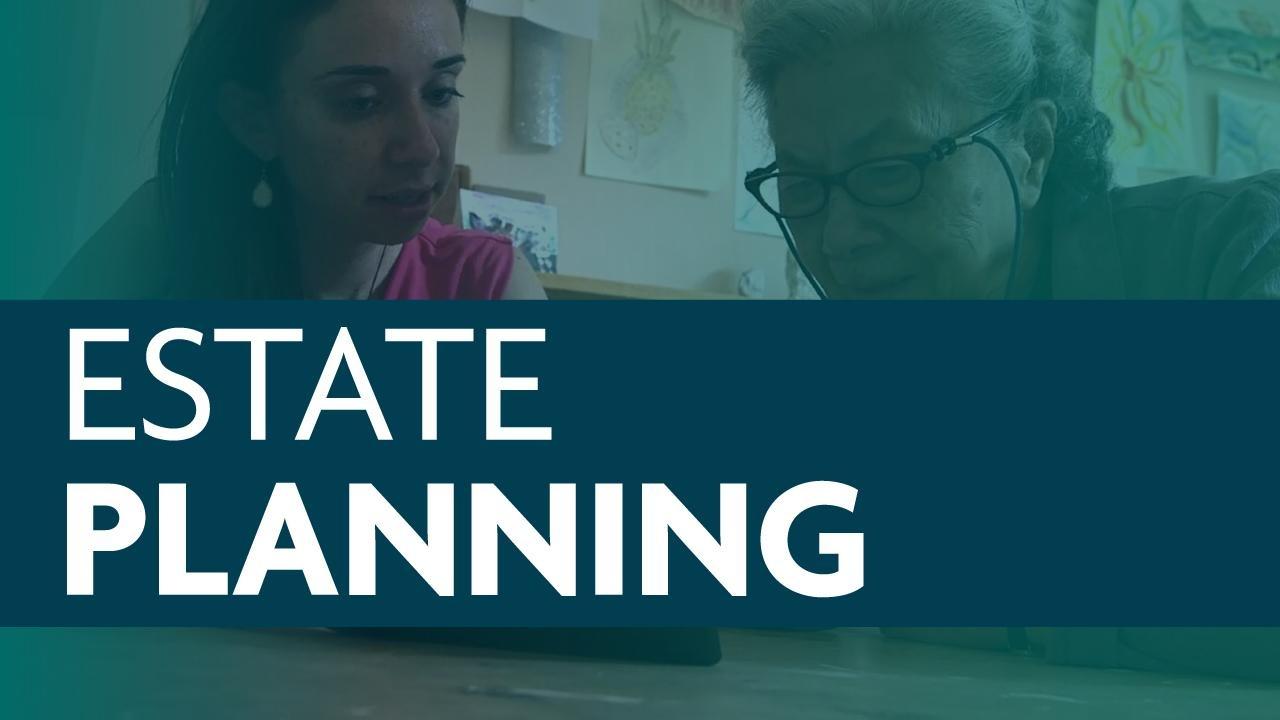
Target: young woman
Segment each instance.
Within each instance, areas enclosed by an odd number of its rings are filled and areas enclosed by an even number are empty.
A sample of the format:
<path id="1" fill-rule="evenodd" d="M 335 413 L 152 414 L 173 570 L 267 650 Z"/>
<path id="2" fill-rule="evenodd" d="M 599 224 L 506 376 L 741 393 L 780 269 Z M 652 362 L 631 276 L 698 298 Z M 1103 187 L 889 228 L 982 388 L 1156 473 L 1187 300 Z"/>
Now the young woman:
<path id="1" fill-rule="evenodd" d="M 212 0 L 175 73 L 161 130 L 157 178 L 143 187 L 77 256 L 54 288 L 53 296 L 100 298 L 534 299 L 545 297 L 528 262 L 504 238 L 445 227 L 428 217 L 452 180 L 460 111 L 466 0 Z"/>

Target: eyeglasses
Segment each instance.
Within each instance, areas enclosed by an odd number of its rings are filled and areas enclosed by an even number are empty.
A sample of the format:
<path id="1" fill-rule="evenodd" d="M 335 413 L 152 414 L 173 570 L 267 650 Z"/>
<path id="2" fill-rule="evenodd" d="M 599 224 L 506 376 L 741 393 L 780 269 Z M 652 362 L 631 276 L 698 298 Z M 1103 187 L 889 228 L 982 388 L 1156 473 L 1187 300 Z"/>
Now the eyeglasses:
<path id="1" fill-rule="evenodd" d="M 827 210 L 833 188 L 842 188 L 855 201 L 865 206 L 881 208 L 902 206 L 914 201 L 923 192 L 926 170 L 930 165 L 943 161 L 963 148 L 977 143 L 980 136 L 993 128 L 1008 115 L 1006 110 L 985 119 L 962 133 L 937 141 L 928 152 L 887 157 L 864 162 L 844 172 L 832 175 L 780 172 L 777 163 L 748 173 L 745 183 L 747 189 L 763 207 L 780 220 L 798 220 L 816 216 Z"/>

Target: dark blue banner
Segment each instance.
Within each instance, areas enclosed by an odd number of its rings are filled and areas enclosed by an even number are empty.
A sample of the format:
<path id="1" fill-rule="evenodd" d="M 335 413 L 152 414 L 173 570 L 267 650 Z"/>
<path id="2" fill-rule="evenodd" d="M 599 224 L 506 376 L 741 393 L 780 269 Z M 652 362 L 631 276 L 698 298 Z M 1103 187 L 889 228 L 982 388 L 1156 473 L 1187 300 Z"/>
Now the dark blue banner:
<path id="1" fill-rule="evenodd" d="M 2 304 L 4 401 L 0 424 L 6 458 L 0 625 L 545 626 L 1271 625 L 1280 623 L 1280 589 L 1272 571 L 1280 538 L 1277 507 L 1278 308 L 1272 305 L 1134 304 L 318 304 Z"/>

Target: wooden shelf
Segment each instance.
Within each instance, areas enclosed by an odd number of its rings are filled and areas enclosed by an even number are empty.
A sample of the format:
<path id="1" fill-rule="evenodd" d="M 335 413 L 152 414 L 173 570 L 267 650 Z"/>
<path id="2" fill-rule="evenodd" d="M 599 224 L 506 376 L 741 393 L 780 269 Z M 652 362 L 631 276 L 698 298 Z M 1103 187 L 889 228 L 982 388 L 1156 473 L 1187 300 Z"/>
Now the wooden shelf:
<path id="1" fill-rule="evenodd" d="M 539 279 L 551 300 L 638 300 L 651 301 L 674 300 L 724 301 L 739 301 L 745 299 L 734 295 L 689 291 L 560 275 L 540 274 Z"/>

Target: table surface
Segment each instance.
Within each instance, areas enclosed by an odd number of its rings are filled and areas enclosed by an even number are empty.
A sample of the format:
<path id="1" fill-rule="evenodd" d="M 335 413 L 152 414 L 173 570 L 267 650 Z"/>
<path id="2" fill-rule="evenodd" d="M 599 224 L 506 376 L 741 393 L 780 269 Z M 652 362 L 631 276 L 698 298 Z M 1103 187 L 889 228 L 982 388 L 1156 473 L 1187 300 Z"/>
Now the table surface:
<path id="1" fill-rule="evenodd" d="M 249 718 L 520 718 L 772 718 L 864 720 L 998 720 L 1002 718 L 1159 718 L 1163 720 L 1280 717 L 1280 686 L 1118 671 L 1051 667 L 1034 658 L 885 640 L 873 631 L 771 632 L 724 632 L 725 661 L 713 668 L 694 668 L 556 659 L 355 637 L 314 630 L 76 630 L 76 669 L 89 676 L 133 677 L 145 691 L 114 682 L 114 696 L 95 699 L 95 716 L 125 720 L 210 717 Z M 32 647 L 44 647 L 45 660 L 56 657 L 40 631 L 7 631 Z"/>

